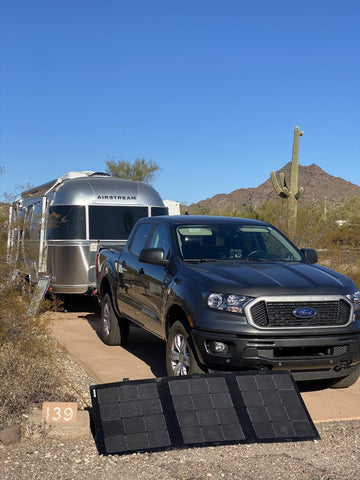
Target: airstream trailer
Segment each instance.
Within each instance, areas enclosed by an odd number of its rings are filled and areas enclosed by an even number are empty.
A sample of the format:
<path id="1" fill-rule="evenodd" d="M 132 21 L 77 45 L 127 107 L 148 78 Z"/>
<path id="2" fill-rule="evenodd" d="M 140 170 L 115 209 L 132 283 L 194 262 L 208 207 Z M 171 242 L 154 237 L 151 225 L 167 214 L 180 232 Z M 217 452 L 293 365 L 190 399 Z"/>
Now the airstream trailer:
<path id="1" fill-rule="evenodd" d="M 113 178 L 106 174 L 91 172 L 69 172 L 58 179 L 28 190 L 21 195 L 10 208 L 8 247 L 9 260 L 18 264 L 20 273 L 32 283 L 36 284 L 40 277 L 47 275 L 50 279 L 49 290 L 57 294 L 84 294 L 91 293 L 95 287 L 95 258 L 99 244 L 118 247 L 124 245 L 135 222 L 142 217 L 168 214 L 168 210 L 158 193 L 149 185 L 139 182 Z"/>

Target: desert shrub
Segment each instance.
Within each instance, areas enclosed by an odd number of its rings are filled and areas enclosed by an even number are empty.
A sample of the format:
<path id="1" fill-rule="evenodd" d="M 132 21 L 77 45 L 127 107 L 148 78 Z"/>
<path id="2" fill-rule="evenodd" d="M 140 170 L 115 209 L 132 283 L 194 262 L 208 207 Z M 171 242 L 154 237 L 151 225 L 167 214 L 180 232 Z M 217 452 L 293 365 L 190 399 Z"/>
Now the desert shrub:
<path id="1" fill-rule="evenodd" d="M 56 366 L 55 358 L 58 354 L 57 345 L 50 335 L 48 322 L 40 317 L 30 318 L 27 313 L 30 297 L 21 293 L 11 279 L 14 266 L 6 263 L 6 236 L 2 230 L 0 234 L 0 361 L 1 380 L 0 385 L 0 429 L 21 420 L 21 416 L 29 411 L 34 406 L 40 404 L 44 401 L 58 400 L 64 381 Z M 2 226 L 6 225 L 6 221 L 0 218 Z"/>
<path id="2" fill-rule="evenodd" d="M 286 234 L 286 227 L 287 206 L 286 201 L 278 200 L 273 202 L 265 202 L 257 208 L 251 207 L 246 207 L 240 211 L 238 216 L 247 218 L 251 218 L 263 221 L 270 223 L 275 226 L 279 229 Z"/>
<path id="3" fill-rule="evenodd" d="M 318 252 L 319 254 L 319 264 L 326 266 L 343 274 L 351 278 L 360 289 L 360 253 L 359 249 L 343 249 L 333 246 L 328 249 L 323 250 Z"/>
<path id="4" fill-rule="evenodd" d="M 59 397 L 59 386 L 62 381 L 59 374 L 54 368 L 49 359 L 48 351 L 46 356 L 42 357 L 41 353 L 44 349 L 45 343 L 40 342 L 38 350 L 31 355 L 23 345 L 7 343 L 2 345 L 0 349 L 0 367 L 2 371 L 2 380 L 0 386 L 0 428 L 3 428 L 13 423 L 18 423 L 23 414 L 27 413 L 33 406 L 38 405 L 45 401 L 52 401 Z"/>
<path id="5" fill-rule="evenodd" d="M 0 429 L 19 421 L 22 415 L 30 410 L 34 406 L 40 404 L 44 401 L 50 401 L 58 399 L 64 382 L 56 366 L 57 345 L 48 332 L 48 325 L 46 321 L 39 318 L 29 318 L 26 313 L 28 303 L 10 285 L 6 288 L 2 288 L 0 292 L 0 369 L 1 373 L 0 392 Z"/>

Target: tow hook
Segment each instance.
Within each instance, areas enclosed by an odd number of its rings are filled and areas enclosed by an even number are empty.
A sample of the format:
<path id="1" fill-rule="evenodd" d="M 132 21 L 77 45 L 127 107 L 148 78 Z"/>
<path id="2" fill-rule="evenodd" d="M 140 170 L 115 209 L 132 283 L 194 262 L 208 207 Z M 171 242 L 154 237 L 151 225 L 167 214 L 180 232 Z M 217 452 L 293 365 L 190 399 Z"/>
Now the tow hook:
<path id="1" fill-rule="evenodd" d="M 351 360 L 346 360 L 348 361 L 345 361 L 339 364 L 334 367 L 334 371 L 338 372 L 345 368 L 349 367 L 351 362 L 349 361 Z"/>

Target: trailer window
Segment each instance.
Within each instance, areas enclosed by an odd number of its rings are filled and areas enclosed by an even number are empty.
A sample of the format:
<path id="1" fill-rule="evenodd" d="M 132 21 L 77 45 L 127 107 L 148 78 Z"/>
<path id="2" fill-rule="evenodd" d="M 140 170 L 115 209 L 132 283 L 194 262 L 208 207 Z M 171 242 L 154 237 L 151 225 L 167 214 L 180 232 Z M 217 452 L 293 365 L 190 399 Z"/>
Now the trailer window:
<path id="1" fill-rule="evenodd" d="M 151 216 L 158 216 L 167 215 L 169 214 L 168 209 L 167 207 L 151 207 Z"/>
<path id="2" fill-rule="evenodd" d="M 89 237 L 93 240 L 103 239 L 101 240 L 127 239 L 133 226 L 139 218 L 148 217 L 148 207 L 135 207 L 113 206 L 103 206 L 97 205 L 95 206 L 89 206 Z"/>
<path id="3" fill-rule="evenodd" d="M 31 220 L 30 235 L 30 239 L 33 240 L 38 241 L 40 237 L 41 214 L 41 204 L 40 202 L 36 202 L 33 206 L 32 212 L 31 215 Z M 29 219 L 30 221 L 30 216 Z"/>
<path id="4" fill-rule="evenodd" d="M 54 206 L 49 208 L 48 233 L 48 239 L 54 240 L 61 239 L 86 239 L 85 210 L 85 206 Z"/>

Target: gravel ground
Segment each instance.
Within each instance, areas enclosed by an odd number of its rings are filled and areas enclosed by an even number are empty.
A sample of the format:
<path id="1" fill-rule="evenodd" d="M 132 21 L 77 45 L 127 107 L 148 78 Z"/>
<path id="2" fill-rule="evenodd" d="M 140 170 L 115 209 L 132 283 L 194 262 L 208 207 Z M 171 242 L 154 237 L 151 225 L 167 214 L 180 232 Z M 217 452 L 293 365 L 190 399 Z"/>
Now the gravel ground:
<path id="1" fill-rule="evenodd" d="M 322 440 L 282 443 L 238 445 L 196 448 L 118 456 L 103 456 L 98 454 L 94 440 L 90 434 L 79 439 L 71 438 L 59 441 L 49 438 L 43 430 L 28 427 L 23 429 L 23 439 L 20 444 L 7 446 L 0 445 L 0 478 L 6 480 L 33 480 L 37 479 L 76 480 L 89 479 L 96 480 L 119 479 L 156 480 L 181 479 L 188 480 L 211 479 L 271 480 L 279 479 L 293 480 L 360 480 L 360 421 L 350 421 L 322 423 L 316 425 Z M 80 410 L 90 406 L 89 385 L 97 383 L 76 363 L 66 356 L 63 366 L 63 373 L 68 382 L 68 389 L 77 399 Z"/>
<path id="2" fill-rule="evenodd" d="M 322 439 L 318 441 L 308 442 L 240 445 L 198 448 L 160 452 L 148 454 L 137 454 L 121 456 L 99 456 L 93 440 L 89 437 L 78 440 L 71 440 L 61 443 L 47 439 L 28 440 L 17 446 L 0 448 L 0 474 L 2 479 L 13 480 L 28 479 L 88 480 L 121 479 L 156 480 L 179 479 L 189 480 L 202 479 L 231 479 L 254 480 L 264 479 L 311 480 L 360 479 L 359 445 L 360 447 L 359 422 L 347 422 L 319 424 L 318 429 Z"/>

